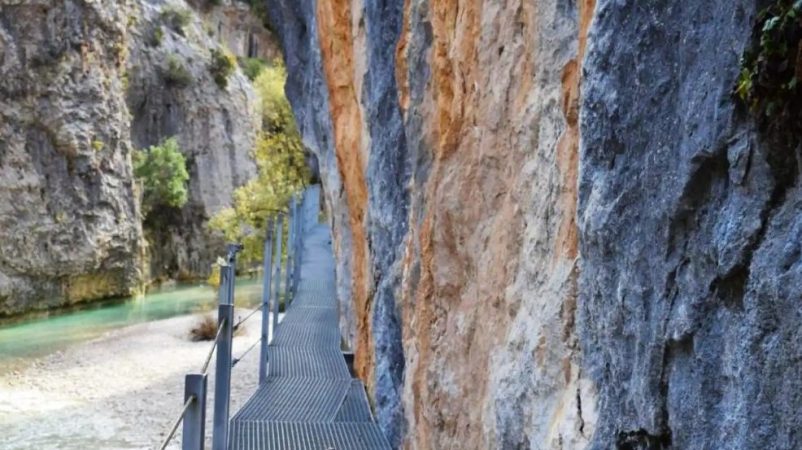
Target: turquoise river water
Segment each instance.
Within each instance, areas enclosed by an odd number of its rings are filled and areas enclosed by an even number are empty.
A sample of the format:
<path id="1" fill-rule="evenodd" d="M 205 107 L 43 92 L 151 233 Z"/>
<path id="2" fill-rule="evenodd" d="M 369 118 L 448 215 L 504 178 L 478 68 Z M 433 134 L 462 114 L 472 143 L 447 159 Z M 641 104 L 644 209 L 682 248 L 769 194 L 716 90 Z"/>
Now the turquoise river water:
<path id="1" fill-rule="evenodd" d="M 217 294 L 211 287 L 202 284 L 190 285 L 179 285 L 154 289 L 144 296 L 109 302 L 96 303 L 77 309 L 44 313 L 22 320 L 0 322 L 0 371 L 14 364 L 59 351 L 72 345 L 98 337 L 111 330 L 139 323 L 169 318 L 176 316 L 213 310 L 217 303 Z M 261 293 L 261 281 L 257 279 L 237 280 L 235 305 L 247 307 L 258 305 Z"/>

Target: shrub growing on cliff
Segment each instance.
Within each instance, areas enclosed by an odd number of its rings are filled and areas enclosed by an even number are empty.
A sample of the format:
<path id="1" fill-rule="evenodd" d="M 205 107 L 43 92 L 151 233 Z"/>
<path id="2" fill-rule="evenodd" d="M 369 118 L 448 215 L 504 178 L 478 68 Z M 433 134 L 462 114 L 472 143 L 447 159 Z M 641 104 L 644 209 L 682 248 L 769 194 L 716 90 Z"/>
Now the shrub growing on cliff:
<path id="1" fill-rule="evenodd" d="M 169 84 L 178 87 L 185 87 L 192 83 L 192 77 L 178 56 L 170 54 L 166 60 L 166 66 L 163 71 L 163 79 Z"/>
<path id="2" fill-rule="evenodd" d="M 260 58 L 238 58 L 238 62 L 244 74 L 252 81 L 256 80 L 258 76 L 262 73 L 267 66 L 266 61 Z"/>
<path id="3" fill-rule="evenodd" d="M 802 130 L 802 119 L 799 114 L 802 109 L 802 92 L 799 87 L 802 76 L 802 0 L 775 0 L 775 2 L 760 13 L 754 28 L 753 44 L 742 57 L 740 75 L 734 92 L 750 109 L 762 123 L 782 127 L 790 120 L 797 131 Z"/>
<path id="4" fill-rule="evenodd" d="M 258 166 L 258 176 L 234 192 L 234 206 L 218 213 L 210 222 L 210 228 L 221 231 L 228 240 L 241 242 L 246 245 L 239 259 L 245 265 L 262 259 L 262 240 L 264 236 L 265 219 L 276 211 L 285 209 L 292 194 L 300 190 L 308 181 L 309 174 L 304 155 L 303 146 L 291 113 L 290 107 L 284 94 L 284 70 L 280 67 L 269 67 L 257 78 L 255 85 L 257 93 L 260 98 L 263 117 L 263 130 L 258 137 L 253 153 Z"/>
<path id="5" fill-rule="evenodd" d="M 181 35 L 185 35 L 185 29 L 189 24 L 191 20 L 191 13 L 188 9 L 170 6 L 164 8 L 161 13 L 161 17 L 168 26 L 177 33 Z"/>
<path id="6" fill-rule="evenodd" d="M 190 178 L 186 168 L 186 161 L 175 138 L 170 138 L 156 146 L 152 146 L 146 150 L 134 152 L 134 175 L 142 181 L 144 189 L 143 208 L 146 215 L 156 207 L 163 206 L 180 208 L 188 201 L 187 183 Z"/>
<path id="7" fill-rule="evenodd" d="M 216 83 L 220 88 L 224 89 L 227 87 L 229 78 L 234 71 L 236 66 L 236 58 L 225 50 L 217 49 L 211 49 L 211 59 L 209 69 Z"/>
<path id="8" fill-rule="evenodd" d="M 154 47 L 158 47 L 162 44 L 164 37 L 164 32 L 161 26 L 157 26 L 153 28 L 151 35 L 150 45 Z"/>

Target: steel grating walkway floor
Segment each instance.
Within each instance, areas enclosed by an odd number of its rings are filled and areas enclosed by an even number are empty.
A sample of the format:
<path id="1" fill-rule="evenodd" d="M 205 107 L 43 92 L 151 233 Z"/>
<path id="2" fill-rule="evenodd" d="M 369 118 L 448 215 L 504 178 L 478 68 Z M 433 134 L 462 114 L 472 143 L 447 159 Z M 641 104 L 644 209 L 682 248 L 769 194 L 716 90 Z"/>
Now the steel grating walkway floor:
<path id="1" fill-rule="evenodd" d="M 390 449 L 390 447 L 373 418 L 362 381 L 352 378 L 340 349 L 341 338 L 338 326 L 338 312 L 335 297 L 334 266 L 328 226 L 318 225 L 307 232 L 305 236 L 299 288 L 295 298 L 278 327 L 269 348 L 268 377 L 231 421 L 229 448 L 233 450 L 269 449 L 274 450 L 356 450 Z"/>

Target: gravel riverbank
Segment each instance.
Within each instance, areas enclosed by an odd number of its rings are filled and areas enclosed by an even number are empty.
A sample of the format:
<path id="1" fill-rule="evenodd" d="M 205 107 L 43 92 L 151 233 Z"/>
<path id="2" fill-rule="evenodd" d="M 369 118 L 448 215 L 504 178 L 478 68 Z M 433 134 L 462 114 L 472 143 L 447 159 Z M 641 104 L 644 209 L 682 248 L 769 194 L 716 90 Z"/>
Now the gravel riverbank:
<path id="1" fill-rule="evenodd" d="M 191 342 L 188 336 L 190 328 L 204 315 L 199 314 L 140 324 L 112 331 L 102 337 L 32 361 L 28 365 L 0 375 L 0 448 L 5 450 L 42 449 L 80 450 L 93 449 L 151 449 L 157 447 L 183 405 L 183 380 L 186 373 L 200 371 L 211 342 Z M 259 348 L 257 344 L 233 370 L 231 412 L 237 411 L 253 392 L 257 386 Z M 260 314 L 255 314 L 234 339 L 233 354 L 237 358 L 260 337 Z M 211 434 L 212 403 L 214 388 L 214 359 L 210 371 L 207 417 L 207 439 Z M 237 317 L 245 317 L 249 311 L 237 309 Z M 176 439 L 170 448 L 180 448 Z"/>

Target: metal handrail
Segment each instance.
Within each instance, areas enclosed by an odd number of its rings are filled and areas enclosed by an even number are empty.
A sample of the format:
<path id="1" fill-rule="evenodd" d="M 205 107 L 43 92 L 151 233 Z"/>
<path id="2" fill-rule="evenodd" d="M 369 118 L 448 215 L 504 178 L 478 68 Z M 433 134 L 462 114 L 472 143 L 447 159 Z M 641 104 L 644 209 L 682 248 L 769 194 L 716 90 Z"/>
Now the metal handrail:
<path id="1" fill-rule="evenodd" d="M 202 374 L 206 374 L 213 355 L 221 334 L 226 319 L 224 318 L 218 326 L 215 338 L 210 349 L 205 361 L 202 367 L 201 372 Z"/>
<path id="2" fill-rule="evenodd" d="M 239 320 L 236 324 L 234 324 L 233 328 L 235 331 L 245 322 L 258 312 L 262 310 L 263 306 L 259 306 L 258 308 L 254 310 L 250 313 L 243 319 Z"/>
<path id="3" fill-rule="evenodd" d="M 262 341 L 261 337 L 257 340 L 247 349 L 237 358 L 232 359 L 232 367 L 235 367 L 239 361 L 240 362 L 257 344 L 258 344 Z"/>
<path id="4" fill-rule="evenodd" d="M 278 309 L 281 282 L 283 210 L 277 210 L 277 220 L 268 219 L 265 246 L 265 277 L 275 278 L 275 286 L 271 286 L 269 280 L 265 282 L 266 295 L 261 306 L 252 311 L 244 318 L 233 324 L 234 292 L 233 268 L 236 263 L 236 255 L 243 247 L 239 244 L 229 244 L 226 261 L 227 275 L 221 274 L 220 304 L 218 311 L 218 325 L 215 337 L 199 374 L 187 374 L 185 382 L 185 402 L 180 415 L 173 424 L 159 450 L 164 450 L 173 438 L 180 424 L 184 421 L 184 448 L 203 448 L 207 376 L 212 357 L 217 349 L 217 376 L 214 419 L 213 449 L 226 448 L 228 429 L 228 405 L 231 386 L 222 387 L 230 382 L 230 370 L 258 345 L 262 343 L 262 354 L 260 362 L 260 383 L 264 381 L 266 374 L 267 350 L 267 329 L 271 296 L 273 301 L 273 334 L 278 326 Z M 303 205 L 306 196 L 294 197 L 288 211 L 288 225 L 285 291 L 285 308 L 289 305 L 296 292 L 303 247 Z M 261 310 L 263 316 L 262 335 L 237 358 L 232 358 L 231 351 L 232 333 Z M 271 268 L 271 261 L 275 255 L 275 274 Z M 196 406 L 191 408 L 193 402 L 197 402 Z M 230 365 L 225 360 L 230 359 Z M 276 238 L 273 242 L 274 231 Z"/>
<path id="5" fill-rule="evenodd" d="M 197 397 L 193 395 L 188 398 L 185 403 L 182 409 L 181 413 L 174 423 L 168 435 L 163 442 L 159 448 L 159 450 L 164 450 L 167 446 L 174 436 L 177 429 L 179 425 L 183 419 L 191 403 L 197 399 Z"/>

